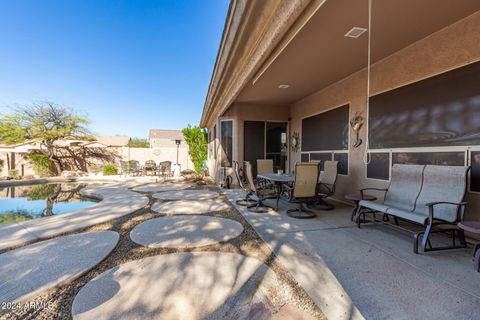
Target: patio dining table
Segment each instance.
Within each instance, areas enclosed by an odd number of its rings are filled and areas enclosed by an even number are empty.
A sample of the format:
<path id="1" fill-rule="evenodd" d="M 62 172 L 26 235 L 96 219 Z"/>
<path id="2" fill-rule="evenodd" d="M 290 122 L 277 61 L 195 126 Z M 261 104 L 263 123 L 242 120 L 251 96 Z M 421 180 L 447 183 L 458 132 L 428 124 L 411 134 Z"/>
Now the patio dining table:
<path id="1" fill-rule="evenodd" d="M 259 178 L 267 180 L 273 183 L 275 183 L 276 187 L 275 189 L 276 197 L 276 206 L 275 210 L 278 211 L 279 204 L 279 200 L 281 195 L 282 189 L 282 184 L 286 184 L 293 183 L 294 181 L 294 175 L 288 174 L 267 173 L 263 173 L 261 174 L 257 174 L 257 178 Z"/>

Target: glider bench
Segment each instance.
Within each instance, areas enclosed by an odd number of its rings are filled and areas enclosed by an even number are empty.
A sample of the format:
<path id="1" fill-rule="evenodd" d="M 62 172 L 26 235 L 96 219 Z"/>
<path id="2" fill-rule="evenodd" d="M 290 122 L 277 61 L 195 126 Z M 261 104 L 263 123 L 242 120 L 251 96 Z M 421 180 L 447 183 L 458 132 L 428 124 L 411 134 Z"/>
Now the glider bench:
<path id="1" fill-rule="evenodd" d="M 369 200 L 361 200 L 355 216 L 357 225 L 367 222 L 364 215 L 372 212 L 374 222 L 376 213 L 384 213 L 383 222 L 389 223 L 391 216 L 398 227 L 398 218 L 420 225 L 425 229 L 414 234 L 413 251 L 418 254 L 418 242 L 421 235 L 421 247 L 424 252 L 429 251 L 467 247 L 463 231 L 456 226 L 457 222 L 462 220 L 465 210 L 466 202 L 463 202 L 467 189 L 467 178 L 470 167 L 464 166 L 411 165 L 395 164 L 392 168 L 390 185 L 387 189 L 367 188 L 361 190 L 361 196 L 367 190 L 375 190 L 385 192 L 383 203 Z M 452 246 L 433 247 L 428 235 L 436 232 L 451 233 L 453 242 Z M 455 240 L 457 234 L 460 242 L 457 246 Z"/>

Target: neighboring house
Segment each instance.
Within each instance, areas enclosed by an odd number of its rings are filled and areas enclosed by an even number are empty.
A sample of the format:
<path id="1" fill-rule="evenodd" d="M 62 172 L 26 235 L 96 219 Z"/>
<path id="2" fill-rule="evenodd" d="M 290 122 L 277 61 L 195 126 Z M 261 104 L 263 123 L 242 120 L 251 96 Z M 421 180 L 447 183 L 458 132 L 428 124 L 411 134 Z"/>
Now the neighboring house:
<path id="1" fill-rule="evenodd" d="M 181 141 L 179 148 L 186 148 L 187 146 L 184 140 L 183 134 L 180 130 L 176 130 L 151 129 L 149 132 L 149 140 L 151 148 L 172 147 L 177 148 L 176 141 Z"/>

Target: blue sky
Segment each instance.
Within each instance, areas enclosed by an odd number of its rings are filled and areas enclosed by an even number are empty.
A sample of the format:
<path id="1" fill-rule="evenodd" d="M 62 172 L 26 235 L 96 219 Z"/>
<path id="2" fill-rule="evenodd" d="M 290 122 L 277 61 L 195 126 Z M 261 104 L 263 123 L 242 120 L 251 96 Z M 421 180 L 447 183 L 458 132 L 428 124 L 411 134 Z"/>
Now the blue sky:
<path id="1" fill-rule="evenodd" d="M 92 132 L 108 135 L 123 134 L 138 137 L 146 137 L 150 128 L 181 129 L 189 123 L 198 124 L 216 57 L 228 8 L 228 0 L 122 0 L 6 0 L 0 2 L 0 113 L 8 113 L 8 106 L 28 104 L 46 100 L 70 106 L 90 119 Z"/>

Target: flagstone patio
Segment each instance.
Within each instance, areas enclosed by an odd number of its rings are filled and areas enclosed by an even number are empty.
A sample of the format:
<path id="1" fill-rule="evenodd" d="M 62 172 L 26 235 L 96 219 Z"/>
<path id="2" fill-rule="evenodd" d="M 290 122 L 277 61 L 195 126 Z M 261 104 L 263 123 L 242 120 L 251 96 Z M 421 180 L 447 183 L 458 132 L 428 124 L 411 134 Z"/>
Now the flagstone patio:
<path id="1" fill-rule="evenodd" d="M 131 191 L 132 185 L 112 185 L 83 190 L 88 194 L 104 194 L 103 203 L 114 205 L 109 199 L 126 202 L 130 199 L 145 198 L 143 208 L 79 229 L 70 229 L 77 232 L 43 241 L 36 239 L 34 243 L 0 254 L 0 261 L 10 261 L 5 272 L 0 268 L 2 279 L 15 277 L 14 263 L 19 263 L 26 269 L 20 273 L 23 283 L 19 288 L 20 294 L 5 299 L 18 302 L 35 303 L 39 308 L 0 310 L 0 317 L 14 318 L 59 319 L 81 319 L 99 317 L 109 319 L 161 319 L 170 318 L 195 319 L 306 319 L 323 319 L 322 313 L 286 270 L 278 263 L 277 259 L 242 216 L 228 202 L 216 187 L 172 184 L 149 185 L 141 190 L 164 190 L 166 199 L 179 194 L 168 190 L 189 189 L 185 194 L 215 195 L 215 199 L 195 200 L 159 200 L 150 195 Z M 117 235 L 104 240 L 100 236 L 88 242 L 89 237 L 96 234 Z M 39 219 L 39 225 L 49 226 L 48 217 Z M 29 268 L 34 261 L 40 268 L 33 274 Z M 11 257 L 19 257 L 17 253 L 21 253 L 22 259 L 15 260 Z M 154 208 L 159 206 L 163 209 L 157 213 Z"/>

